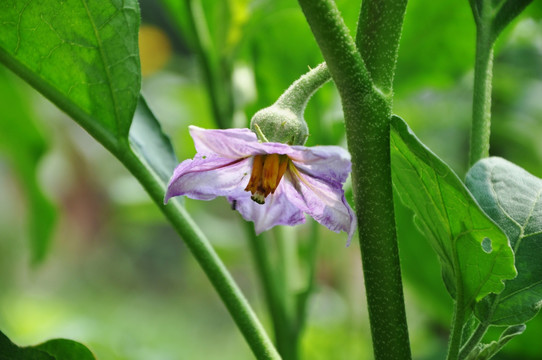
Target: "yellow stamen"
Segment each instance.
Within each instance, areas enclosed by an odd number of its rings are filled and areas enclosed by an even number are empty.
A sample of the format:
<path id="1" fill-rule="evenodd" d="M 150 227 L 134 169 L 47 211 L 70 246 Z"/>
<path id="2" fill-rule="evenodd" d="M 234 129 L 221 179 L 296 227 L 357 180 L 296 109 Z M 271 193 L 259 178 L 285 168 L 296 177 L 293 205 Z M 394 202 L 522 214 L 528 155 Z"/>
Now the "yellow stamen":
<path id="1" fill-rule="evenodd" d="M 265 204 L 265 199 L 270 193 L 274 193 L 280 182 L 288 166 L 289 160 L 286 155 L 273 154 L 259 155 L 254 156 L 252 173 L 248 184 L 244 190 L 252 193 L 251 199 L 260 204 Z"/>
<path id="2" fill-rule="evenodd" d="M 265 155 L 255 155 L 253 161 L 253 165 L 251 177 L 247 186 L 244 190 L 249 191 L 253 194 L 257 189 L 259 185 L 261 177 L 262 170 L 265 157 Z"/>
<path id="3" fill-rule="evenodd" d="M 275 187 L 271 190 L 271 193 L 274 193 L 288 166 L 289 160 L 288 156 L 283 155 L 281 156 L 280 157 L 280 162 L 277 175 Z"/>
<path id="4" fill-rule="evenodd" d="M 277 177 L 279 166 L 279 154 L 271 154 L 266 156 L 266 157 L 263 169 L 262 187 L 265 191 L 264 195 L 266 196 L 277 187 Z"/>

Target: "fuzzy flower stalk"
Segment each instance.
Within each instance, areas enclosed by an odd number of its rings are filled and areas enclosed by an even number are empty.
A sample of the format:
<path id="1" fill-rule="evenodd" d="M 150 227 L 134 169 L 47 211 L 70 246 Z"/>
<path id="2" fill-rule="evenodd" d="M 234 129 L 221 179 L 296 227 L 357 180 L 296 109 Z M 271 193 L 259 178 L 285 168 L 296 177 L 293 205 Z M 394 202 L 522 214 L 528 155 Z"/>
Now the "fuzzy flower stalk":
<path id="1" fill-rule="evenodd" d="M 336 146 L 323 146 L 307 147 L 303 146 L 308 135 L 307 127 L 302 115 L 309 97 L 330 78 L 325 65 L 321 65 L 297 80 L 271 107 L 256 112 L 251 122 L 251 129 L 206 130 L 192 125 L 189 130 L 197 152 L 194 158 L 183 161 L 175 170 L 167 189 L 165 203 L 173 196 L 184 196 L 200 200 L 210 200 L 223 195 L 246 220 L 254 222 L 256 233 L 260 233 L 278 225 L 297 225 L 305 222 L 305 214 L 309 215 L 321 224 L 336 232 L 345 231 L 348 235 L 348 245 L 356 228 L 355 216 L 345 198 L 343 186 L 351 170 L 350 154 L 344 149 Z"/>

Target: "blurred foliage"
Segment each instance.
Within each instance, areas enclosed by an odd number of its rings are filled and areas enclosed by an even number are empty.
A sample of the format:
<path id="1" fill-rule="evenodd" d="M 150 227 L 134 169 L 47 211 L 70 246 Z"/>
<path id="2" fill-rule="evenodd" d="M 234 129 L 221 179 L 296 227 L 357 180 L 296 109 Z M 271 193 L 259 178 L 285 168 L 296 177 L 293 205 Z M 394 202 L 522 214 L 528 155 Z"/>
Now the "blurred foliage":
<path id="1" fill-rule="evenodd" d="M 0 123 L 0 154 L 3 154 L 16 173 L 21 186 L 20 190 L 26 203 L 28 223 L 26 235 L 30 240 L 29 244 L 31 251 L 32 262 L 37 263 L 43 260 L 49 246 L 56 219 L 56 211 L 53 204 L 43 193 L 38 183 L 38 170 L 39 162 L 47 152 L 47 141 L 34 121 L 35 114 L 30 113 L 24 94 L 25 88 L 21 89 L 21 84 L 9 73 L 4 68 L 0 68 L 0 109 L 2 109 L 2 117 Z"/>
<path id="2" fill-rule="evenodd" d="M 0 126 L 17 123 L 10 134 L 0 129 L 0 186 L 3 190 L 0 205 L 0 309 L 0 327 L 18 344 L 36 343 L 51 337 L 68 337 L 84 343 L 101 359 L 172 359 L 205 357 L 209 359 L 251 359 L 251 353 L 202 272 L 136 181 L 85 133 L 19 80 L 3 71 L 0 75 Z M 461 176 L 466 173 L 474 54 L 474 26 L 468 2 L 410 0 L 407 8 L 395 82 L 394 112 L 405 118 L 419 138 Z M 211 60 L 233 100 L 233 126 L 246 126 L 255 110 L 271 104 L 297 77 L 323 60 L 297 3 L 287 0 L 201 1 L 209 34 Z M 149 106 L 171 138 L 179 160 L 195 154 L 186 126 L 217 127 L 183 1 L 141 1 L 143 22 L 154 29 L 140 37 L 142 65 L 146 68 L 142 89 Z M 492 154 L 507 158 L 540 177 L 542 173 L 542 105 L 542 2 L 534 2 L 502 35 L 496 47 L 493 98 Z M 372 353 L 357 243 L 344 249 L 344 237 L 320 228 L 316 283 L 302 347 L 306 359 L 370 359 Z M 452 307 L 442 281 L 437 257 L 413 224 L 411 212 L 397 203 L 397 218 L 410 332 L 415 359 L 441 359 L 445 348 Z M 222 198 L 211 202 L 186 201 L 187 209 L 205 231 L 269 329 L 269 325 L 239 217 Z M 327 83 L 310 102 L 305 115 L 312 132 L 308 144 L 345 144 L 340 101 L 333 85 Z M 29 247 L 21 239 L 32 238 L 24 221 L 28 213 L 40 214 L 36 220 L 50 225 L 50 203 L 37 211 L 25 200 L 37 194 L 58 204 L 58 223 L 50 257 L 40 268 L 28 270 Z M 541 316 L 529 322 L 525 333 L 513 339 L 495 359 L 541 359 L 542 349 L 537 346 L 542 329 Z M 355 1 L 337 0 L 349 29 L 355 29 L 360 4 Z M 487 341 L 496 339 L 503 330 L 488 332 Z M 302 237 L 308 230 L 308 225 L 295 228 Z M 35 178 L 35 185 L 24 183 Z"/>

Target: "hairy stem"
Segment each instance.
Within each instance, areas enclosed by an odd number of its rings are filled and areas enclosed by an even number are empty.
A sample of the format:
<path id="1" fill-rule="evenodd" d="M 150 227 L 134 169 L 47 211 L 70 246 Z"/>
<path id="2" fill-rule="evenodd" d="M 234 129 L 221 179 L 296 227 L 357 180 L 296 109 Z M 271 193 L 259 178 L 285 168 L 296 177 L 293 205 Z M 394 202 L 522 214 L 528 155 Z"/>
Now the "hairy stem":
<path id="1" fill-rule="evenodd" d="M 472 118 L 469 164 L 471 166 L 481 159 L 489 156 L 490 131 L 491 119 L 491 97 L 493 65 L 493 41 L 491 27 L 491 7 L 490 0 L 485 0 L 483 7 L 477 9 L 477 15 L 476 53 L 476 57 L 474 73 L 474 80 Z"/>
<path id="2" fill-rule="evenodd" d="M 391 113 L 391 90 L 384 92 L 371 81 L 371 76 L 333 1 L 329 0 L 299 0 L 300 4 L 323 55 L 342 100 L 349 150 L 352 156 L 352 177 L 355 206 L 358 220 L 361 251 L 375 359 L 410 359 L 410 351 L 396 236 L 391 177 L 389 133 L 389 124 Z M 365 0 L 363 4 L 374 9 L 379 8 L 374 2 L 390 4 L 389 25 L 390 33 L 371 44 L 374 49 L 373 53 L 392 54 L 393 61 L 389 62 L 385 73 L 392 74 L 394 70 L 399 36 L 406 2 L 387 0 Z M 373 10 L 369 9 L 367 13 L 370 18 Z"/>
<path id="3" fill-rule="evenodd" d="M 305 108 L 312 95 L 322 86 L 331 79 L 326 63 L 322 63 L 302 76 L 291 85 L 279 98 L 275 104 L 281 107 L 288 108 L 295 112 L 298 115 L 303 115 Z"/>

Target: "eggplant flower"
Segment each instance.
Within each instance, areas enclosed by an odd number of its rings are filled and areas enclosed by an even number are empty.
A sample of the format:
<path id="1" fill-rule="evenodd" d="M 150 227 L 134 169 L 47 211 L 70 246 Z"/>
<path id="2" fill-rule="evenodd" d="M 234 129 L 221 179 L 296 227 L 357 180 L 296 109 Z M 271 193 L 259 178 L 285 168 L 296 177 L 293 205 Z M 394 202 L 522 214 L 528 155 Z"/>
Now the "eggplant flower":
<path id="1" fill-rule="evenodd" d="M 342 187 L 351 169 L 350 154 L 342 148 L 333 146 L 304 147 L 271 142 L 259 142 L 255 133 L 248 129 L 208 130 L 191 125 L 189 130 L 194 142 L 197 154 L 193 159 L 188 159 L 179 164 L 170 180 L 165 198 L 165 204 L 171 197 L 183 195 L 193 199 L 210 200 L 218 196 L 225 196 L 235 209 L 240 212 L 245 220 L 252 221 L 258 234 L 277 225 L 297 225 L 305 222 L 304 212 L 334 232 L 345 231 L 348 235 L 348 245 L 356 228 L 356 220 L 353 212 L 346 200 Z"/>

